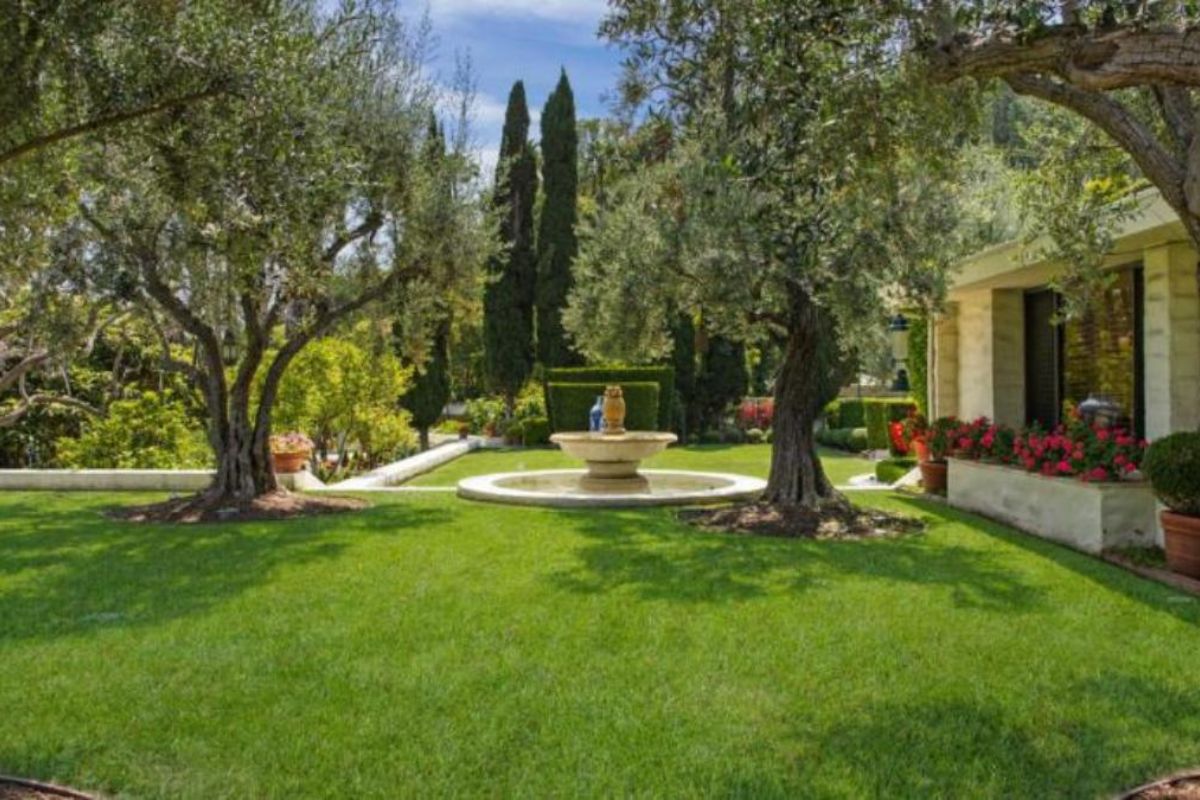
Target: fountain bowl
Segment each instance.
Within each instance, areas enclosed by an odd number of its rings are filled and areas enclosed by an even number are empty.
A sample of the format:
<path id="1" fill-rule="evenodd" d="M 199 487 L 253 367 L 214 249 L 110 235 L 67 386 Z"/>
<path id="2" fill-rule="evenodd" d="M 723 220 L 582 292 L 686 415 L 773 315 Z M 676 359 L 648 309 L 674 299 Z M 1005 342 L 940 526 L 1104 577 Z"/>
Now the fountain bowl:
<path id="1" fill-rule="evenodd" d="M 620 489 L 615 486 L 605 486 L 600 490 L 592 489 L 588 471 L 577 469 L 499 473 L 466 478 L 458 483 L 457 496 L 467 499 L 512 504 L 571 508 L 634 507 L 713 504 L 753 499 L 761 494 L 767 485 L 763 480 L 742 475 L 674 470 L 645 470 L 638 473 L 639 482 L 635 485 L 623 484 L 628 488 Z"/>
<path id="2" fill-rule="evenodd" d="M 585 462 L 588 470 L 580 481 L 583 488 L 597 492 L 619 493 L 641 491 L 649 487 L 646 478 L 639 473 L 638 466 L 642 460 L 658 453 L 677 440 L 676 434 L 648 431 L 625 431 L 617 434 L 598 432 L 565 432 L 553 434 L 549 440 L 568 454 Z"/>

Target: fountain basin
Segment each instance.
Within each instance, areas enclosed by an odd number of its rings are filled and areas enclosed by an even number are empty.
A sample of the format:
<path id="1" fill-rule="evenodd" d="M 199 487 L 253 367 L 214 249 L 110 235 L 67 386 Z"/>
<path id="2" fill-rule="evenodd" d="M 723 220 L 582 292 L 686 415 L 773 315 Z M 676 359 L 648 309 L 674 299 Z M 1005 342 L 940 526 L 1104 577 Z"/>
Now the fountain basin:
<path id="1" fill-rule="evenodd" d="M 637 474 L 643 483 L 642 487 L 621 491 L 614 490 L 596 491 L 588 486 L 589 472 L 585 470 L 543 470 L 526 472 L 500 473 L 467 478 L 459 482 L 456 493 L 462 498 L 512 504 L 583 508 L 606 507 L 634 507 L 708 504 L 753 499 L 765 489 L 766 482 L 760 479 L 735 474 L 666 470 L 646 470 Z"/>
<path id="2" fill-rule="evenodd" d="M 587 470 L 580 482 L 583 488 L 597 492 L 623 493 L 642 491 L 648 487 L 647 481 L 637 470 L 642 460 L 660 452 L 677 440 L 676 434 L 647 431 L 629 431 L 616 434 L 608 434 L 597 432 L 566 432 L 553 434 L 549 439 L 568 454 L 586 462 Z"/>

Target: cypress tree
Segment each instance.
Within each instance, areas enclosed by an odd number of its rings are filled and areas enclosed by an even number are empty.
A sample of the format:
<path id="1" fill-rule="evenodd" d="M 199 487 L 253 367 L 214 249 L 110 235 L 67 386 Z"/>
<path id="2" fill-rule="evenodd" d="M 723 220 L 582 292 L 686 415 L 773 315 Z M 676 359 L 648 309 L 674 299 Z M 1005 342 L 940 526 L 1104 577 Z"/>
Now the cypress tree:
<path id="1" fill-rule="evenodd" d="M 706 428 L 715 428 L 731 405 L 745 397 L 749 383 L 749 376 L 746 366 L 745 344 L 718 335 L 709 338 L 707 350 L 703 355 L 697 390 L 701 407 L 702 423 Z"/>
<path id="2" fill-rule="evenodd" d="M 523 83 L 517 80 L 510 92 L 499 155 L 494 202 L 500 216 L 500 238 L 505 248 L 489 262 L 490 281 L 485 289 L 484 306 L 485 371 L 491 387 L 503 395 L 511 413 L 515 397 L 531 373 L 533 362 L 534 293 L 536 286 L 536 263 L 534 257 L 533 225 L 534 201 L 537 189 L 536 159 L 528 141 L 529 119 Z"/>
<path id="3" fill-rule="evenodd" d="M 449 361 L 449 345 L 451 322 L 449 310 L 443 308 L 435 325 L 430 356 L 423 368 L 414 374 L 412 385 L 400 400 L 401 406 L 412 413 L 412 422 L 419 432 L 421 450 L 427 450 L 429 446 L 429 428 L 440 419 L 442 411 L 450 396 Z M 431 113 L 425 145 L 424 156 L 432 169 L 437 170 L 445 157 L 445 134 L 438 124 L 435 116 Z"/>
<path id="4" fill-rule="evenodd" d="M 564 69 L 556 87 L 546 102 L 541 119 L 541 145 L 544 194 L 537 239 L 537 349 L 539 361 L 547 367 L 568 366 L 583 362 L 567 342 L 561 318 L 572 282 L 571 268 L 578 250 L 575 228 L 577 216 L 578 174 L 577 156 L 578 144 L 573 93 Z"/>
<path id="5" fill-rule="evenodd" d="M 676 314 L 671 328 L 672 346 L 672 357 L 671 362 L 675 371 L 676 403 L 675 423 L 682 440 L 686 442 L 688 435 L 697 431 L 699 419 L 699 407 L 697 395 L 696 332 L 691 313 L 681 312 Z"/>

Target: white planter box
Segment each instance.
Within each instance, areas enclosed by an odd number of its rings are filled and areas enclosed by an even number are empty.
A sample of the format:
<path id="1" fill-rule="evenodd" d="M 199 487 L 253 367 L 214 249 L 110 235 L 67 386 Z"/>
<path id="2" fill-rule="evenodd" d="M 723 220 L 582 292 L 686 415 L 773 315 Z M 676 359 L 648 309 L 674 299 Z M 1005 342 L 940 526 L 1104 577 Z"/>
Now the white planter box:
<path id="1" fill-rule="evenodd" d="M 212 470 L 85 469 L 50 469 L 46 470 L 15 469 L 0 471 L 0 490 L 109 491 L 164 491 L 190 493 L 202 491 L 211 484 L 214 474 Z M 325 485 L 306 470 L 298 473 L 278 474 L 277 479 L 282 487 L 291 490 L 308 490 L 321 488 Z"/>
<path id="2" fill-rule="evenodd" d="M 1053 540 L 1093 554 L 1114 546 L 1150 546 L 1159 541 L 1156 500 L 1147 482 L 1086 483 L 1074 478 L 1048 477 L 1011 467 L 951 458 L 948 473 L 948 500 L 951 505 L 1007 523 L 1034 535 Z"/>

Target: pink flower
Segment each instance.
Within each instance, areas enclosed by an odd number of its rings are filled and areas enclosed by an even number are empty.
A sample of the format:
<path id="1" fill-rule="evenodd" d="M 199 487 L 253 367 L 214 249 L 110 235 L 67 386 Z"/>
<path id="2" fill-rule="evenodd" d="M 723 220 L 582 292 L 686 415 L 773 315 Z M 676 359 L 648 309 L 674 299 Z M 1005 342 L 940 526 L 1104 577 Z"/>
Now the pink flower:
<path id="1" fill-rule="evenodd" d="M 1088 473 L 1088 479 L 1096 481 L 1105 481 L 1109 479 L 1109 472 L 1103 467 L 1097 466 Z"/>
<path id="2" fill-rule="evenodd" d="M 1111 438 L 1111 433 L 1106 429 L 1101 428 L 1096 430 L 1096 434 L 1097 438 L 1101 441 L 1107 441 Z"/>
<path id="3" fill-rule="evenodd" d="M 1069 462 L 1065 460 L 1058 461 L 1057 468 L 1058 472 L 1066 474 L 1071 472 L 1072 468 Z"/>

